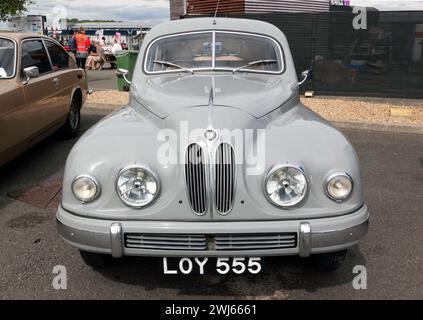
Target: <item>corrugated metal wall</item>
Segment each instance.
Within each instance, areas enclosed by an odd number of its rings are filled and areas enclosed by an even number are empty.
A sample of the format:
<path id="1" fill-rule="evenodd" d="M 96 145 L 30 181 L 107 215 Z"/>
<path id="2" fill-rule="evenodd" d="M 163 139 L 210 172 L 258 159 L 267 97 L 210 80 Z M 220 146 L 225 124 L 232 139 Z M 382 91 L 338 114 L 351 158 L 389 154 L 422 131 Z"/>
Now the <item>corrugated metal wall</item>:
<path id="1" fill-rule="evenodd" d="M 283 12 L 329 12 L 329 0 L 275 0 L 271 1 L 261 0 L 220 0 L 218 11 L 219 14 L 230 13 L 260 13 Z M 187 14 L 206 14 L 213 13 L 216 11 L 218 0 L 186 0 L 187 8 Z"/>
<path id="2" fill-rule="evenodd" d="M 187 0 L 187 14 L 209 14 L 215 12 L 217 8 L 218 0 Z M 218 11 L 220 13 L 245 13 L 245 0 L 221 0 L 219 4 Z"/>
<path id="3" fill-rule="evenodd" d="M 281 12 L 329 12 L 329 1 L 325 0 L 275 0 L 271 1 L 261 0 L 245 0 L 245 13 L 258 13 Z"/>

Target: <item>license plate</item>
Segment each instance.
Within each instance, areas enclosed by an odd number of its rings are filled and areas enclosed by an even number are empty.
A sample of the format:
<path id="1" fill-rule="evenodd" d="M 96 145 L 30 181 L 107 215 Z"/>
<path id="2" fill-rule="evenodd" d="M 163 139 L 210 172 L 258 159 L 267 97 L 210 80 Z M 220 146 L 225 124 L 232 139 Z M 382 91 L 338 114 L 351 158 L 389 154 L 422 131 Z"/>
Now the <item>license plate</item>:
<path id="1" fill-rule="evenodd" d="M 216 258 L 218 259 L 195 257 L 197 258 L 181 258 L 177 259 L 171 258 L 163 258 L 163 270 L 164 274 L 172 275 L 181 274 L 187 275 L 192 273 L 203 275 L 212 268 L 218 273 L 222 275 L 230 274 L 231 273 L 239 275 L 246 273 L 255 275 L 261 272 L 262 268 L 262 262 L 260 257 L 251 257 L 245 258 L 241 257 L 231 258 Z"/>

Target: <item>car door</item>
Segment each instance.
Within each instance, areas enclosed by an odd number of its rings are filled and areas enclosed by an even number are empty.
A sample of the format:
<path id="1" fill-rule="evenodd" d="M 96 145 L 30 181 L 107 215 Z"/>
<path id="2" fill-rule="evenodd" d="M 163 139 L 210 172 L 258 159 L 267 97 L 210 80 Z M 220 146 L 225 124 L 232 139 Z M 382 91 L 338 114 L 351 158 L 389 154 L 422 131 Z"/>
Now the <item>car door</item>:
<path id="1" fill-rule="evenodd" d="M 25 105 L 22 86 L 16 75 L 18 50 L 18 45 L 17 41 L 11 38 L 0 36 L 0 166 L 18 154 L 20 145 L 25 141 L 26 135 L 26 130 L 21 128 L 22 116 Z"/>
<path id="2" fill-rule="evenodd" d="M 44 42 L 52 64 L 56 88 L 57 104 L 57 108 L 55 112 L 58 118 L 65 119 L 68 114 L 71 102 L 71 100 L 74 88 L 77 87 L 79 82 L 82 77 L 82 72 L 76 68 L 76 64 L 66 51 L 63 48 L 63 47 L 52 40 L 44 39 Z"/>
<path id="3" fill-rule="evenodd" d="M 20 70 L 24 93 L 26 107 L 25 108 L 25 122 L 29 128 L 36 136 L 42 134 L 57 123 L 59 116 L 57 109 L 60 100 L 57 95 L 57 80 L 50 61 L 47 51 L 41 38 L 24 39 L 21 44 L 21 57 Z M 39 76 L 31 79 L 27 79 L 23 70 L 29 67 L 37 67 L 39 72 Z"/>

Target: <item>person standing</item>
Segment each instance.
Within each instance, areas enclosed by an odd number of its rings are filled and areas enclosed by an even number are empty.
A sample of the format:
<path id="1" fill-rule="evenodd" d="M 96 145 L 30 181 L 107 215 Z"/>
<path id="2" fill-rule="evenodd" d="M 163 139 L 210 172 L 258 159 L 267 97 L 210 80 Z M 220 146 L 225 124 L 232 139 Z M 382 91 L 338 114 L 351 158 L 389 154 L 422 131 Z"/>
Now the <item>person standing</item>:
<path id="1" fill-rule="evenodd" d="M 77 46 L 76 44 L 75 35 L 72 31 L 71 37 L 69 39 L 68 44 L 69 42 L 70 51 L 75 57 L 76 53 Z"/>
<path id="2" fill-rule="evenodd" d="M 86 36 L 85 31 L 85 30 L 82 26 L 79 30 L 79 33 L 75 36 L 76 46 L 77 46 L 76 51 L 76 58 L 77 64 L 80 68 L 85 69 L 86 61 L 89 55 L 88 50 L 91 45 L 90 39 Z"/>

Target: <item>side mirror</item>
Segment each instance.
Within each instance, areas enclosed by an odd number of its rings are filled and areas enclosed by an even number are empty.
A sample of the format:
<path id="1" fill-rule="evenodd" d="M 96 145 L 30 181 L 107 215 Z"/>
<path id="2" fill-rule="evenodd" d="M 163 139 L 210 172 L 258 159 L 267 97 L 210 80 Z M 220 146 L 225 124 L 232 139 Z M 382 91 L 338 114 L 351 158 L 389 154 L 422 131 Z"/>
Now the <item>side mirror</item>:
<path id="1" fill-rule="evenodd" d="M 39 71 L 38 67 L 34 66 L 30 67 L 28 67 L 23 69 L 23 72 L 26 78 L 24 82 L 27 83 L 28 83 L 30 79 L 39 77 Z"/>
<path id="2" fill-rule="evenodd" d="M 123 77 L 123 78 L 128 85 L 131 85 L 131 81 L 128 79 L 129 71 L 125 69 L 124 69 L 121 68 L 117 69 L 116 73 L 119 78 Z"/>
<path id="3" fill-rule="evenodd" d="M 310 76 L 311 70 L 309 69 L 310 70 L 306 70 L 301 73 L 302 79 L 298 84 L 300 86 L 306 82 Z"/>

